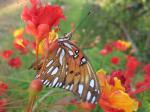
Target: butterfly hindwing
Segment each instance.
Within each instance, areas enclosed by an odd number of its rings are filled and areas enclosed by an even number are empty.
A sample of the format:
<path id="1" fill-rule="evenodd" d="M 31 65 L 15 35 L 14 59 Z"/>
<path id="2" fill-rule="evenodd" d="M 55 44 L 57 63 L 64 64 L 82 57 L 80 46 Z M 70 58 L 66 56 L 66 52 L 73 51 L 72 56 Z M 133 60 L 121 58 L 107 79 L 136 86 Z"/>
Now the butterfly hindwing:
<path id="1" fill-rule="evenodd" d="M 79 48 L 69 41 L 68 42 L 67 44 L 71 46 L 72 48 L 72 52 L 73 50 L 74 55 L 70 55 L 68 52 L 68 56 L 67 60 L 69 64 L 69 68 L 70 67 L 68 71 L 73 71 L 74 75 L 74 77 L 77 79 L 73 79 L 77 82 L 74 85 L 74 87 L 73 92 L 77 94 L 79 95 L 77 96 L 80 96 L 83 101 L 86 101 L 94 103 L 98 99 L 99 95 L 99 82 L 90 64 L 88 60 Z M 65 46 L 66 48 L 68 47 L 66 46 Z M 70 52 L 67 50 L 66 50 L 66 51 Z"/>
<path id="2" fill-rule="evenodd" d="M 88 60 L 79 48 L 69 41 L 59 41 L 58 39 L 58 42 L 59 46 L 51 53 L 46 61 L 45 68 L 41 71 L 38 73 L 36 77 L 39 77 L 39 73 L 40 75 L 41 80 L 42 79 L 44 84 L 47 86 L 54 87 L 58 87 L 63 88 L 70 91 L 79 96 L 82 100 L 82 101 L 86 101 L 91 103 L 95 103 L 98 100 L 100 92 L 99 91 L 99 82 Z"/>

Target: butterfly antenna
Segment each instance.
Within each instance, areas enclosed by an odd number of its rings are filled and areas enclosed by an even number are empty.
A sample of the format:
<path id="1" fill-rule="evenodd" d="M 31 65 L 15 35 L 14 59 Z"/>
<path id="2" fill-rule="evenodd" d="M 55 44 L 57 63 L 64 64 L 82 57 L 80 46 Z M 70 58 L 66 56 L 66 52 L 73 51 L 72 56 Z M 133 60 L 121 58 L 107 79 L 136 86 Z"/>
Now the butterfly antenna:
<path id="1" fill-rule="evenodd" d="M 81 26 L 83 26 L 81 25 L 85 22 L 85 18 L 86 19 L 92 14 L 95 12 L 95 8 L 90 9 L 89 11 L 80 22 L 76 27 L 73 27 L 72 32 L 71 30 L 72 34 L 76 32 L 77 29 Z"/>

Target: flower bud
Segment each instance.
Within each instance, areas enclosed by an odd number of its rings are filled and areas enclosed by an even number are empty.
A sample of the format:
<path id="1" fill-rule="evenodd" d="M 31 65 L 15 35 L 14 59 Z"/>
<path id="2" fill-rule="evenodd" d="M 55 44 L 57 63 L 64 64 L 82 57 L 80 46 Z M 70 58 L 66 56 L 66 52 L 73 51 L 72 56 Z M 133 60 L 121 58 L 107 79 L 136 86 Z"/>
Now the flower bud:
<path id="1" fill-rule="evenodd" d="M 42 89 L 43 88 L 43 84 L 41 80 L 39 79 L 35 79 L 37 80 L 33 80 L 30 85 L 29 87 L 29 91 L 34 94 L 35 94 L 39 93 Z"/>

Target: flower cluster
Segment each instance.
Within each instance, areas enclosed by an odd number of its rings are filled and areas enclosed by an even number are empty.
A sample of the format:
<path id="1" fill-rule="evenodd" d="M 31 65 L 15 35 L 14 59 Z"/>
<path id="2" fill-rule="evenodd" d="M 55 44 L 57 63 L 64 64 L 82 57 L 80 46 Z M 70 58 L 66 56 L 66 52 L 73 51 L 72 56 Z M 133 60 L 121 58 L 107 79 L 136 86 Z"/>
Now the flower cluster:
<path id="1" fill-rule="evenodd" d="M 125 51 L 129 49 L 131 47 L 131 43 L 123 40 L 118 40 L 116 41 L 110 42 L 104 45 L 104 47 L 100 52 L 100 53 L 102 56 L 106 56 L 108 54 L 112 53 L 113 50 L 121 51 Z"/>
<path id="2" fill-rule="evenodd" d="M 1 98 L 0 101 L 0 112 L 6 112 L 6 108 L 7 100 L 6 98 Z M 4 93 L 5 95 L 6 90 L 8 89 L 8 85 L 5 83 L 0 81 L 0 95 L 1 97 Z"/>
<path id="3" fill-rule="evenodd" d="M 99 101 L 98 99 L 98 104 L 104 112 L 132 112 L 137 111 L 141 104 L 137 98 L 136 99 L 136 95 L 141 93 L 142 92 L 150 90 L 150 64 L 145 65 L 139 61 L 136 57 L 131 55 L 127 55 L 127 50 L 131 47 L 131 43 L 129 42 L 124 41 L 120 40 L 117 40 L 117 41 L 105 44 L 103 49 L 100 52 L 101 55 L 106 57 L 106 58 L 110 57 L 110 65 L 114 65 L 116 70 L 115 71 L 112 67 L 108 74 L 108 71 L 107 71 L 102 70 L 102 69 L 97 72 L 97 75 L 99 79 L 101 88 L 101 93 Z M 92 110 L 96 107 L 89 103 L 81 103 L 77 104 L 76 102 L 76 106 L 85 110 Z M 142 70 L 144 74 L 144 78 L 143 81 L 133 82 L 135 79 L 137 72 L 142 65 Z M 113 55 L 120 52 L 123 55 L 125 56 L 123 57 Z M 123 59 L 125 63 L 125 64 L 120 63 Z M 120 69 L 120 64 L 124 68 Z"/>
<path id="4" fill-rule="evenodd" d="M 21 16 L 22 18 L 26 23 L 26 29 L 28 33 L 33 35 L 37 41 L 40 41 L 49 36 L 49 32 L 51 31 L 52 27 L 57 26 L 59 23 L 60 19 L 65 19 L 65 18 L 60 7 L 56 5 L 52 5 L 46 4 L 45 6 L 38 0 L 30 0 L 31 4 L 31 8 L 29 8 L 26 6 L 23 11 Z"/>
<path id="5" fill-rule="evenodd" d="M 132 112 L 137 110 L 138 108 L 138 101 L 135 101 L 137 100 L 133 98 L 129 96 L 129 95 L 126 91 L 125 87 L 122 84 L 124 80 L 125 79 L 120 76 L 120 74 L 117 78 L 116 76 L 108 77 L 101 71 L 98 71 L 97 75 L 98 75 L 100 81 L 101 87 L 101 96 L 98 102 L 101 107 L 106 112 Z M 120 79 L 118 78 L 119 76 L 120 78 Z M 120 80 L 123 79 L 123 81 Z M 113 84 L 112 82 L 113 80 Z"/>
<path id="6" fill-rule="evenodd" d="M 24 33 L 24 29 L 22 28 L 19 29 L 15 30 L 13 35 L 14 37 L 13 45 L 15 49 L 12 48 L 12 49 L 2 51 L 0 54 L 0 55 L 3 59 L 7 61 L 7 64 L 11 67 L 16 69 L 20 68 L 22 64 L 21 60 L 19 56 L 15 56 L 16 52 L 16 51 L 20 51 L 18 52 L 24 55 L 28 53 L 28 51 L 27 46 L 29 42 L 23 37 Z"/>
<path id="7" fill-rule="evenodd" d="M 8 65 L 9 65 L 13 68 L 20 68 L 20 67 L 22 64 L 20 57 L 15 57 L 12 55 L 15 55 L 15 50 L 19 52 L 20 54 L 25 55 L 31 51 L 37 54 L 37 55 L 40 54 L 45 55 L 46 52 L 45 51 L 49 49 L 49 46 L 52 41 L 56 41 L 54 40 L 57 39 L 57 29 L 56 27 L 54 31 L 52 28 L 58 25 L 60 20 L 61 19 L 65 19 L 65 18 L 62 11 L 60 7 L 56 5 L 50 5 L 48 4 L 44 5 L 38 0 L 30 0 L 31 6 L 31 7 L 24 6 L 26 7 L 24 8 L 21 16 L 23 20 L 24 20 L 26 24 L 26 28 L 20 28 L 16 30 L 15 29 L 13 36 L 14 36 L 13 47 L 16 49 L 14 50 L 13 48 L 9 50 L 6 50 L 0 53 L 1 57 L 5 60 L 7 60 Z M 30 38 L 30 41 L 24 37 L 25 33 L 26 32 L 32 35 L 36 39 L 32 40 Z M 51 49 L 53 49 L 52 47 Z"/>

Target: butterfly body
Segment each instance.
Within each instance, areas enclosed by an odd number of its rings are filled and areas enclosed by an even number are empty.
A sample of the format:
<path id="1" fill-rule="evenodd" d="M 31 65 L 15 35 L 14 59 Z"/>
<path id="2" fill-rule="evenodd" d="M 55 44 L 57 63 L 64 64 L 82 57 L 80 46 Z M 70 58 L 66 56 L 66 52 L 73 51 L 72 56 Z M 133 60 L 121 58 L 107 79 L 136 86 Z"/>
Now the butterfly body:
<path id="1" fill-rule="evenodd" d="M 100 93 L 99 82 L 87 58 L 79 48 L 72 42 L 70 40 L 71 33 L 68 33 L 62 38 L 56 40 L 52 45 L 53 46 L 55 46 L 55 49 L 52 49 L 49 55 L 43 70 L 37 73 L 36 78 L 40 78 L 46 86 L 52 87 L 56 87 L 63 88 L 70 91 L 79 96 L 82 100 L 82 101 L 86 101 L 92 103 L 96 103 L 100 95 L 99 96 Z"/>

